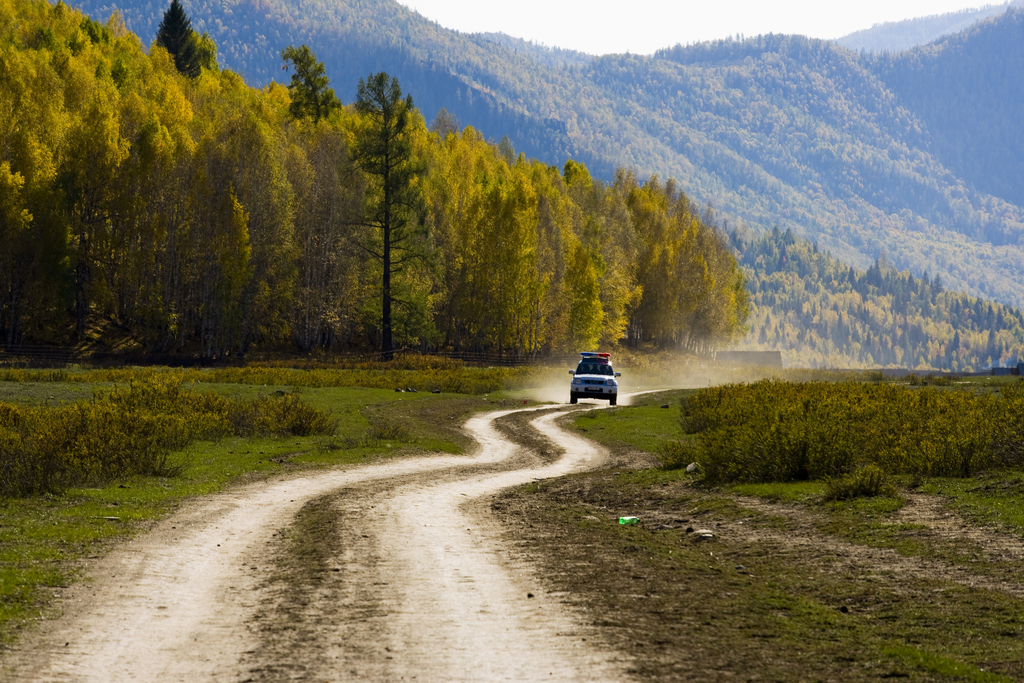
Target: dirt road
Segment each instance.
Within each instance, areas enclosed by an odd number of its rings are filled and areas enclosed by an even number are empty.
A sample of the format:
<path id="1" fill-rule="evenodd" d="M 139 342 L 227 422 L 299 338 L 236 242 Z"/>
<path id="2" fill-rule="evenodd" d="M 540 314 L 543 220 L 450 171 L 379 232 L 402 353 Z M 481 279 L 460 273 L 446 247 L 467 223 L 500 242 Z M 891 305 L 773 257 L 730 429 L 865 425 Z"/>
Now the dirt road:
<path id="1" fill-rule="evenodd" d="M 555 680 L 613 681 L 625 679 L 628 658 L 603 646 L 578 613 L 540 587 L 533 567 L 516 558 L 487 509 L 486 499 L 500 489 L 599 465 L 606 456 L 598 447 L 557 427 L 555 421 L 563 411 L 546 409 L 540 414 L 509 410 L 471 419 L 465 427 L 481 445 L 472 456 L 444 456 L 398 459 L 364 467 L 311 474 L 242 488 L 200 500 L 96 564 L 89 579 L 68 592 L 64 615 L 24 641 L 5 663 L 5 681 L 54 681 L 420 680 L 425 681 Z"/>

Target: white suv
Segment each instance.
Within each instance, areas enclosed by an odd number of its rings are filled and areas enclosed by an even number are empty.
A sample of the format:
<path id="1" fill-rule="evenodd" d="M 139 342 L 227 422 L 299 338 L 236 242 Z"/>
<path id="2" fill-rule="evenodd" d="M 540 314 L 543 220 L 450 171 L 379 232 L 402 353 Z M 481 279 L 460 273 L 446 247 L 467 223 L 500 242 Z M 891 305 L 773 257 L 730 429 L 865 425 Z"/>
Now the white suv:
<path id="1" fill-rule="evenodd" d="M 568 371 L 574 376 L 570 389 L 570 403 L 575 405 L 580 398 L 607 400 L 611 406 L 616 405 L 618 384 L 615 378 L 622 374 L 613 371 L 610 359 L 610 353 L 586 352 L 581 352 L 581 359 L 575 371 Z"/>

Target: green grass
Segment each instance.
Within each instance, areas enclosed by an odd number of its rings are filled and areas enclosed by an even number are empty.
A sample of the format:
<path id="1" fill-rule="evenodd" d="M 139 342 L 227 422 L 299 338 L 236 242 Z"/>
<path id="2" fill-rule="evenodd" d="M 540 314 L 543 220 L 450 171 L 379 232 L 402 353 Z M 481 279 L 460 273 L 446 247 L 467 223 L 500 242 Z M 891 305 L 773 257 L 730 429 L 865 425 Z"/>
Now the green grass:
<path id="1" fill-rule="evenodd" d="M 824 485 L 819 482 L 798 482 L 781 484 L 742 484 L 723 488 L 723 492 L 760 497 L 773 502 L 802 506 L 816 521 L 815 528 L 818 533 L 861 546 L 893 550 L 903 556 L 939 562 L 951 567 L 969 567 L 974 574 L 1012 582 L 1018 581 L 1016 562 L 1003 556 L 1002 552 L 988 548 L 967 536 L 951 536 L 934 532 L 925 525 L 900 521 L 896 516 L 907 502 L 902 495 L 857 498 L 843 501 L 823 501 Z M 973 478 L 959 479 L 924 479 L 917 491 L 944 496 L 949 508 L 963 516 L 969 523 L 998 528 L 1019 537 L 1023 528 L 1014 524 L 1022 521 L 1020 507 L 1024 502 L 1016 486 L 1023 480 L 1021 473 L 1002 471 Z M 785 528 L 788 524 L 780 517 L 778 527 Z"/>
<path id="2" fill-rule="evenodd" d="M 696 390 L 675 390 L 635 396 L 631 405 L 599 410 L 581 412 L 569 425 L 595 442 L 610 446 L 625 446 L 646 452 L 657 453 L 668 441 L 681 438 L 682 433 L 679 423 L 679 401 L 681 397 L 693 394 Z M 661 407 L 668 404 L 668 408 Z"/>
<path id="3" fill-rule="evenodd" d="M 775 502 L 784 502 L 805 504 L 819 500 L 825 490 L 825 484 L 819 481 L 801 481 L 799 482 L 782 482 L 747 484 L 736 484 L 729 486 L 725 490 L 739 495 L 756 497 Z"/>
<path id="4" fill-rule="evenodd" d="M 340 422 L 333 438 L 327 440 L 330 444 L 351 446 L 353 441 L 364 440 L 372 424 L 386 418 L 404 425 L 409 431 L 409 437 L 402 442 L 403 447 L 414 447 L 422 451 L 458 452 L 461 446 L 452 442 L 450 438 L 439 438 L 435 412 L 451 426 L 459 426 L 458 420 L 468 407 L 493 408 L 492 398 L 485 402 L 479 398 L 448 394 L 418 393 L 397 393 L 392 390 L 354 387 L 330 387 L 324 388 L 290 387 L 284 390 L 270 389 L 297 395 L 304 403 L 316 409 L 327 411 Z M 197 386 L 198 390 L 212 391 L 237 400 L 249 400 L 262 393 L 267 393 L 269 388 L 235 384 L 209 384 Z M 502 395 L 499 391 L 495 395 L 499 401 Z M 454 406 L 451 410 L 444 410 L 444 406 Z M 396 441 L 391 447 L 397 448 L 400 443 Z"/>
<path id="5" fill-rule="evenodd" d="M 1024 472 L 1009 470 L 983 473 L 971 479 L 935 478 L 926 480 L 919 489 L 924 492 L 942 495 L 950 499 L 952 508 L 963 515 L 978 522 L 1002 528 L 1010 532 L 1019 534 L 1024 533 Z"/>
<path id="6" fill-rule="evenodd" d="M 1016 679 L 983 671 L 976 667 L 968 665 L 949 657 L 940 655 L 910 646 L 887 647 L 882 650 L 883 654 L 894 659 L 911 668 L 927 673 L 949 678 L 980 683 L 1011 681 Z"/>
<path id="7" fill-rule="evenodd" d="M 102 389 L 108 389 L 114 385 L 107 382 L 74 382 L 56 381 L 52 382 L 38 381 L 10 382 L 0 381 L 0 403 L 9 403 L 30 406 L 51 406 L 87 400 L 91 398 L 95 390 Z"/>
<path id="8" fill-rule="evenodd" d="M 47 370 L 0 369 L 0 382 L 21 383 L 91 384 L 157 380 L 181 383 L 243 384 L 253 386 L 281 387 L 294 386 L 319 387 L 362 387 L 394 390 L 412 388 L 419 392 L 440 391 L 446 393 L 480 394 L 529 386 L 547 373 L 546 369 L 527 367 L 469 367 L 460 362 L 439 358 L 408 357 L 391 363 L 375 362 L 360 363 L 350 367 L 312 363 L 303 368 L 281 366 L 276 364 L 253 364 L 242 367 L 178 369 L 162 367 L 139 367 L 131 368 Z"/>

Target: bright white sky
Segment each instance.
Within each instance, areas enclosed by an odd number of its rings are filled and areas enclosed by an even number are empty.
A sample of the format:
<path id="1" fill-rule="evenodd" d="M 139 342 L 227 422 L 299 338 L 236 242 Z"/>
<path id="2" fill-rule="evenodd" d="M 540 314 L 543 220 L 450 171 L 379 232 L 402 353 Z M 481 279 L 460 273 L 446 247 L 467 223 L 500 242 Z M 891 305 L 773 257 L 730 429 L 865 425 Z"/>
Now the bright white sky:
<path id="1" fill-rule="evenodd" d="M 865 0 L 832 4 L 825 0 L 647 0 L 442 0 L 398 0 L 403 4 L 445 27 L 466 32 L 499 32 L 545 44 L 595 54 L 620 53 L 650 54 L 661 48 L 743 34 L 747 37 L 767 33 L 795 33 L 817 38 L 836 38 L 879 23 L 950 12 L 1000 1 L 942 0 Z"/>

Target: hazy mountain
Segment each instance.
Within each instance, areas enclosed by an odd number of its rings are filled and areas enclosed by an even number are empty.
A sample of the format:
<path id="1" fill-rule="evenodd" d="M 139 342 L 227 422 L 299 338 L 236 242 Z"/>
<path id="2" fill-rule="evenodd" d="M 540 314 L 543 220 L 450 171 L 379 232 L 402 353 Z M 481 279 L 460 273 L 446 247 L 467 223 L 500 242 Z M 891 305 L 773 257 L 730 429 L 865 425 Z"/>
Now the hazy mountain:
<path id="1" fill-rule="evenodd" d="M 965 31 L 932 44 L 898 54 L 882 54 L 870 60 L 870 67 L 897 97 L 901 105 L 914 112 L 923 126 L 925 148 L 950 171 L 980 193 L 1001 198 L 1018 206 L 1024 206 L 1024 185 L 1021 181 L 1024 156 L 1024 66 L 1024 9 L 1011 9 L 1000 17 L 982 22 Z M 1002 237 L 993 232 L 988 235 L 989 242 L 1019 244 L 1019 234 Z"/>
<path id="2" fill-rule="evenodd" d="M 551 108 L 535 105 L 536 93 L 556 93 L 559 100 L 567 99 L 575 84 L 572 76 L 533 60 L 526 52 L 500 44 L 499 34 L 481 35 L 465 34 L 446 29 L 391 0 L 185 0 L 184 5 L 196 30 L 209 33 L 219 46 L 221 66 L 240 72 L 251 85 L 275 80 L 286 83 L 291 76 L 282 70 L 281 50 L 291 44 L 308 44 L 325 64 L 336 93 L 345 103 L 355 100 L 358 80 L 381 69 L 397 77 L 429 121 L 442 106 L 467 123 L 498 139 L 507 134 L 521 150 L 538 157 L 562 161 L 578 153 L 565 133 L 564 123 L 552 117 Z M 84 0 L 80 9 L 103 20 L 116 8 L 124 15 L 126 25 L 147 43 L 152 41 L 166 7 L 165 3 L 136 0 Z M 533 46 L 532 52 L 545 52 L 542 46 Z"/>
<path id="3" fill-rule="evenodd" d="M 865 270 L 882 254 L 898 269 L 941 274 L 948 287 L 1024 306 L 1024 203 L 1019 185 L 1021 48 L 1024 44 L 1024 12 L 1012 9 L 942 43 L 894 55 L 862 56 L 832 42 L 772 35 L 665 49 L 652 56 L 612 55 L 590 58 L 497 35 L 471 35 L 448 30 L 389 0 L 197 0 L 185 4 L 196 28 L 208 31 L 221 47 L 221 63 L 257 83 L 288 78 L 281 70 L 280 50 L 289 44 L 307 43 L 317 52 L 343 101 L 353 100 L 358 79 L 381 68 L 398 77 L 429 121 L 442 106 L 495 140 L 507 134 L 518 150 L 560 166 L 568 156 L 585 162 L 595 176 L 609 178 L 617 166 L 676 179 L 695 201 L 713 206 L 723 220 L 765 231 L 777 226 L 813 240 L 840 259 Z M 165 8 L 139 0 L 122 7 L 128 26 L 150 41 Z M 99 0 L 87 0 L 82 8 L 103 19 L 111 9 Z"/>
<path id="4" fill-rule="evenodd" d="M 843 46 L 856 51 L 865 50 L 871 52 L 891 51 L 895 52 L 930 43 L 948 35 L 962 31 L 985 19 L 1003 14 L 1009 6 L 1024 6 L 1024 0 L 1014 0 L 1000 5 L 989 5 L 974 9 L 965 9 L 957 12 L 926 16 L 895 22 L 888 22 L 876 24 L 870 28 L 854 32 L 839 38 L 834 41 Z"/>
<path id="5" fill-rule="evenodd" d="M 522 52 L 534 61 L 548 67 L 561 67 L 585 65 L 593 59 L 593 55 L 581 52 L 555 47 L 551 47 L 511 36 L 504 33 L 494 33 L 488 32 L 479 34 L 483 38 L 512 50 L 517 53 Z"/>

